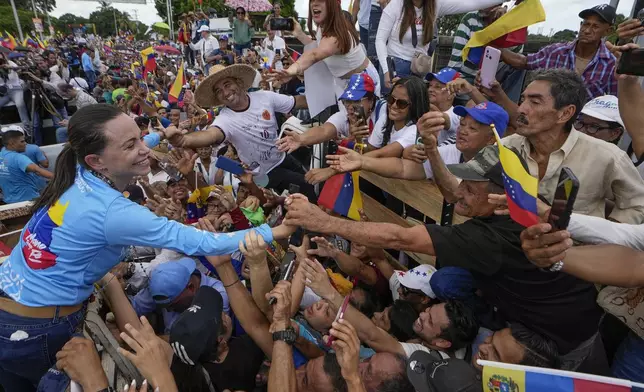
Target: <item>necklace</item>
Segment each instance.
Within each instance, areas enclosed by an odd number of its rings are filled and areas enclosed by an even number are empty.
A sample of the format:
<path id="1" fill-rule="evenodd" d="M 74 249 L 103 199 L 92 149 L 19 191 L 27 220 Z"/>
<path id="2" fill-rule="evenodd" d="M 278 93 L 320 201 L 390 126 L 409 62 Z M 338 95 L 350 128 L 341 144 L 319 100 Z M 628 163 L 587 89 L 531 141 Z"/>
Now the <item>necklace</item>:
<path id="1" fill-rule="evenodd" d="M 101 180 L 108 184 L 111 188 L 120 192 L 113 181 L 106 177 L 106 176 L 91 169 L 89 169 L 89 172 L 96 177 Z"/>

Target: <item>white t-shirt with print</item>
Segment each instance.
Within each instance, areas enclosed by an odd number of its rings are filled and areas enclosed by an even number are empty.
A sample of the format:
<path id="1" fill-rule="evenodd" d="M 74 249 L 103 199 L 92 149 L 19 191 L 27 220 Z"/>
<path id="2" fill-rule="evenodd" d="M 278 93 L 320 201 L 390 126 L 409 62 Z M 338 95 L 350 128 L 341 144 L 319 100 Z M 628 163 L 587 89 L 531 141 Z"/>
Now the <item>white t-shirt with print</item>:
<path id="1" fill-rule="evenodd" d="M 452 106 L 451 108 L 443 113 L 447 114 L 450 120 L 450 128 L 442 130 L 438 135 L 438 141 L 437 139 L 438 146 L 455 143 L 456 137 L 456 133 L 460 125 L 461 117 L 454 113 L 454 107 Z"/>
<path id="2" fill-rule="evenodd" d="M 337 138 L 340 139 L 350 136 L 350 126 L 348 118 L 346 112 L 340 111 L 330 116 L 327 122 L 332 124 L 336 129 L 337 134 Z M 379 120 L 387 117 L 387 107 L 386 103 L 380 106 L 379 114 L 377 114 L 375 108 L 372 112 L 369 119 L 373 122 L 374 126 L 373 130 L 375 131 L 376 127 L 377 120 Z"/>
<path id="3" fill-rule="evenodd" d="M 462 153 L 457 149 L 455 144 L 446 144 L 448 145 L 439 146 L 438 151 L 445 165 L 456 164 L 460 163 Z M 433 171 L 429 160 L 424 160 L 423 166 L 427 179 L 433 179 Z"/>
<path id="4" fill-rule="evenodd" d="M 236 148 L 241 162 L 251 166 L 255 163 L 259 164 L 259 175 L 267 174 L 284 160 L 286 154 L 279 151 L 275 144 L 278 138 L 279 130 L 275 113 L 289 113 L 295 105 L 295 97 L 283 95 L 268 91 L 256 91 L 249 93 L 250 103 L 248 110 L 237 112 L 225 107 L 215 119 L 212 125 L 221 129 L 227 140 Z"/>
<path id="5" fill-rule="evenodd" d="M 388 145 L 396 142 L 400 144 L 404 149 L 416 143 L 417 129 L 415 124 L 410 124 L 397 131 L 393 128 Z M 385 116 L 380 118 L 368 140 L 368 143 L 372 146 L 378 148 L 383 148 L 384 134 L 386 128 L 387 116 Z"/>

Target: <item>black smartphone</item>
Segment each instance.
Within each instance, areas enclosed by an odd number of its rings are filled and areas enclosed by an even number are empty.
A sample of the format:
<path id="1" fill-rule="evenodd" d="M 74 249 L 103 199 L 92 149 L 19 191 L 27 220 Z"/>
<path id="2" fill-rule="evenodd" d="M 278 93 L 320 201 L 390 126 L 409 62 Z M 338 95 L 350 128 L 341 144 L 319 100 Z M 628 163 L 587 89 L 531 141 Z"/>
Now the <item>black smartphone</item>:
<path id="1" fill-rule="evenodd" d="M 279 49 L 275 49 L 275 53 L 277 56 L 281 56 L 281 49 L 277 48 Z"/>
<path id="2" fill-rule="evenodd" d="M 304 235 L 305 234 L 304 230 L 300 227 L 298 227 L 298 228 L 291 236 L 289 240 L 289 245 L 294 245 L 292 246 L 298 247 L 302 246 Z"/>
<path id="3" fill-rule="evenodd" d="M 293 19 L 287 18 L 271 18 L 270 21 L 270 29 L 273 30 L 280 30 L 293 31 L 294 29 L 294 23 Z"/>
<path id="4" fill-rule="evenodd" d="M 396 77 L 397 76 L 396 71 L 395 63 L 392 57 L 387 57 L 387 64 L 389 71 L 390 79 L 392 79 Z"/>
<path id="5" fill-rule="evenodd" d="M 623 52 L 619 61 L 616 72 L 619 74 L 624 74 L 638 76 L 644 76 L 644 49 L 635 49 Z"/>
<path id="6" fill-rule="evenodd" d="M 276 282 L 274 279 L 273 283 L 274 285 L 281 280 L 285 280 L 290 281 L 294 275 L 295 269 L 295 262 L 296 256 L 294 252 L 288 251 L 285 255 L 280 266 L 280 274 L 279 274 Z M 270 297 L 268 302 L 272 306 L 276 301 L 276 297 Z"/>
<path id="7" fill-rule="evenodd" d="M 555 196 L 552 204 L 548 221 L 552 226 L 554 231 L 566 229 L 569 223 L 573 208 L 579 188 L 579 181 L 572 171 L 565 166 L 561 171 L 558 184 L 555 192 Z"/>
<path id="8" fill-rule="evenodd" d="M 329 155 L 336 155 L 338 151 L 338 146 L 336 142 L 332 140 L 328 142 L 327 153 Z"/>
<path id="9" fill-rule="evenodd" d="M 289 184 L 289 195 L 292 195 L 300 192 L 300 188 L 299 185 L 293 184 Z"/>

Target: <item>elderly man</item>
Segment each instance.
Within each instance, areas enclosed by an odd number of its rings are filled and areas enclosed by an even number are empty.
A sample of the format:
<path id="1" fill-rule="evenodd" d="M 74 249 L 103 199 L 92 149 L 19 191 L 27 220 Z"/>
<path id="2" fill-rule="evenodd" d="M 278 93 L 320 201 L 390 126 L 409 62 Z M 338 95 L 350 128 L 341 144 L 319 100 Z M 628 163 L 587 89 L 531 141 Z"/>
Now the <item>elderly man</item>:
<path id="1" fill-rule="evenodd" d="M 246 164 L 258 176 L 268 176 L 267 187 L 275 189 L 279 192 L 289 188 L 291 184 L 298 185 L 301 191 L 311 200 L 317 200 L 313 187 L 305 181 L 303 168 L 293 157 L 279 151 L 275 144 L 279 134 L 276 113 L 289 113 L 295 107 L 306 107 L 306 96 L 288 96 L 266 91 L 247 92 L 252 83 L 256 73 L 252 67 L 245 65 L 234 65 L 226 67 L 216 64 L 211 70 L 210 76 L 201 83 L 195 93 L 196 103 L 204 108 L 225 105 L 209 129 L 185 135 L 176 135 L 172 140 L 172 145 L 195 148 L 219 144 L 225 140 L 234 145 L 242 162 Z"/>
<path id="2" fill-rule="evenodd" d="M 517 110 L 516 133 L 503 139 L 504 145 L 515 148 L 527 163 L 530 174 L 539 178 L 539 194 L 549 202 L 553 199 L 559 176 L 562 167 L 569 167 L 580 180 L 580 187 L 574 207 L 574 212 L 601 217 L 606 217 L 606 200 L 614 201 L 614 206 L 608 217 L 614 220 L 625 223 L 642 223 L 644 219 L 644 182 L 628 156 L 616 146 L 585 134 L 573 128 L 586 100 L 582 79 L 572 71 L 561 69 L 538 71 L 523 93 L 523 101 Z"/>
<path id="3" fill-rule="evenodd" d="M 457 188 L 458 201 L 455 206 L 455 213 L 472 218 L 462 224 L 450 226 L 429 225 L 404 228 L 395 224 L 354 222 L 329 216 L 300 197 L 293 197 L 288 201 L 289 211 L 284 222 L 290 225 L 298 225 L 315 232 L 337 235 L 370 247 L 383 247 L 436 255 L 438 267 L 453 266 L 469 270 L 478 282 L 485 301 L 497 308 L 499 317 L 527 325 L 535 332 L 556 342 L 562 359 L 562 368 L 594 373 L 606 374 L 607 364 L 597 332 L 602 312 L 595 303 L 596 291 L 593 285 L 565 274 L 545 273 L 528 261 L 521 248 L 520 235 L 523 227 L 506 216 L 495 215 L 495 205 L 488 203 L 488 193 L 504 194 L 502 171 L 496 146 L 487 146 L 468 162 L 447 166 L 452 173 L 463 180 Z"/>
<path id="4" fill-rule="evenodd" d="M 215 37 L 210 34 L 210 29 L 208 25 L 203 25 L 196 31 L 201 35 L 201 39 L 195 44 L 189 43 L 191 50 L 199 51 L 199 61 L 206 73 L 209 67 L 208 57 L 212 52 L 220 48 L 219 41 Z"/>
<path id="5" fill-rule="evenodd" d="M 580 75 L 590 98 L 606 95 L 617 95 L 617 81 L 614 74 L 617 60 L 605 45 L 603 39 L 610 33 L 616 17 L 616 9 L 606 3 L 580 12 L 579 17 L 583 19 L 577 39 L 571 42 L 557 43 L 542 48 L 539 52 L 525 56 L 506 49 L 502 51 L 501 60 L 515 68 L 532 70 L 544 68 L 552 69 L 557 68 L 566 68 Z"/>

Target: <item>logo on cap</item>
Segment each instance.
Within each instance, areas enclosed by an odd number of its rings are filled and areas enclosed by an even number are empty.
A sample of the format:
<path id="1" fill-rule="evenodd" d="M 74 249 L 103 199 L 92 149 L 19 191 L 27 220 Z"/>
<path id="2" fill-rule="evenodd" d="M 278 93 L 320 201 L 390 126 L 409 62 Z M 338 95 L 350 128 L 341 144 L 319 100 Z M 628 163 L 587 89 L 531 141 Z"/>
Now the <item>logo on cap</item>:
<path id="1" fill-rule="evenodd" d="M 484 110 L 488 108 L 487 102 L 483 102 L 475 106 L 476 109 L 480 109 Z"/>
<path id="2" fill-rule="evenodd" d="M 202 308 L 198 305 L 191 305 L 187 310 L 188 312 L 197 313 Z"/>

